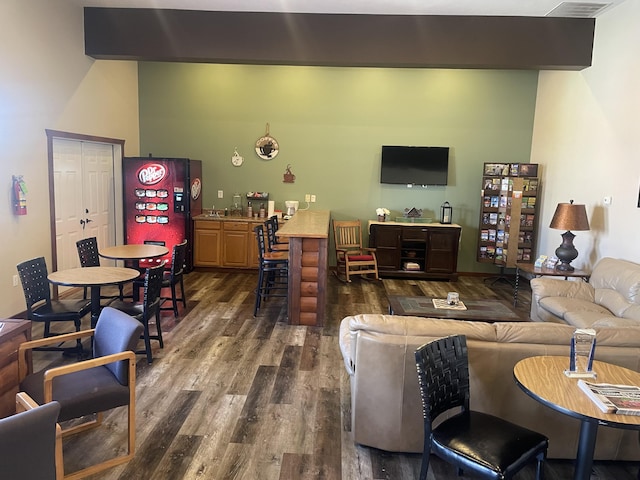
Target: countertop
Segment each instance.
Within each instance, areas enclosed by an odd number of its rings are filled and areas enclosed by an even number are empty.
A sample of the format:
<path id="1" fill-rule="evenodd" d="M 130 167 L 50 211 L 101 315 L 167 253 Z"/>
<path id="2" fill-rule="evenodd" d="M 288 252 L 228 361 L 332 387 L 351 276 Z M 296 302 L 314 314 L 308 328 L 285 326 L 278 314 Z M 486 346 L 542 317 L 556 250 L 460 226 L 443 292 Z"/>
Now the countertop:
<path id="1" fill-rule="evenodd" d="M 245 216 L 219 216 L 204 214 L 203 214 L 192 217 L 192 220 L 216 221 L 231 222 L 239 222 L 260 223 L 264 223 L 268 218 L 252 218 Z"/>
<path id="2" fill-rule="evenodd" d="M 411 226 L 434 227 L 446 227 L 461 228 L 461 226 L 457 224 L 444 224 L 437 222 L 428 223 L 420 222 L 402 222 L 390 221 L 380 222 L 382 221 L 369 220 L 369 226 L 373 224 L 380 225 L 392 225 Z"/>
<path id="3" fill-rule="evenodd" d="M 287 237 L 310 238 L 328 238 L 329 234 L 330 215 L 330 211 L 326 210 L 298 210 L 288 222 L 280 227 L 277 232 L 278 237 L 289 238 Z"/>

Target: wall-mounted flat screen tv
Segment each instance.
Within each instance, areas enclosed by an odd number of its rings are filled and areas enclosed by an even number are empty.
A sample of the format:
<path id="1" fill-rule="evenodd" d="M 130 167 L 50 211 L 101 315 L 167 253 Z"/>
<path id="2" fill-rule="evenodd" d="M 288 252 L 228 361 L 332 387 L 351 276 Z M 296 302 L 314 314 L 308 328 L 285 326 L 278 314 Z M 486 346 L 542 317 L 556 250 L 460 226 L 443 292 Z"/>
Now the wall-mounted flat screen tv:
<path id="1" fill-rule="evenodd" d="M 384 184 L 429 185 L 447 185 L 448 173 L 449 147 L 411 146 L 382 146 L 380 182 Z"/>

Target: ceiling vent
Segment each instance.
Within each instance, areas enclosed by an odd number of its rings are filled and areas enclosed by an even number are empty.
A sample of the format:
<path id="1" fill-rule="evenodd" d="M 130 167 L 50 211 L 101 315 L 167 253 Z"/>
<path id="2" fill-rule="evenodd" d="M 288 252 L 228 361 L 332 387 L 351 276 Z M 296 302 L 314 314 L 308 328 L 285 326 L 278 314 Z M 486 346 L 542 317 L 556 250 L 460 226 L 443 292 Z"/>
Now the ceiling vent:
<path id="1" fill-rule="evenodd" d="M 547 14 L 548 17 L 563 17 L 586 18 L 593 18 L 613 4 L 609 3 L 576 2 L 575 2 L 562 2 Z"/>

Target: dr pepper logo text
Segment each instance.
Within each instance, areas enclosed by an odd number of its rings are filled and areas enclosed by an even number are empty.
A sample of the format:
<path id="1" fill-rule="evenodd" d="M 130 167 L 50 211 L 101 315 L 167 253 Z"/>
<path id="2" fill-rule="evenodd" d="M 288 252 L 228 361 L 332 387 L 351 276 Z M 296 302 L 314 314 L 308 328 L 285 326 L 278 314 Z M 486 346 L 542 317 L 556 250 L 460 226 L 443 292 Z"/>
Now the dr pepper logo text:
<path id="1" fill-rule="evenodd" d="M 137 176 L 140 183 L 144 185 L 153 185 L 159 183 L 167 175 L 167 171 L 164 165 L 154 163 L 144 165 L 137 173 Z"/>

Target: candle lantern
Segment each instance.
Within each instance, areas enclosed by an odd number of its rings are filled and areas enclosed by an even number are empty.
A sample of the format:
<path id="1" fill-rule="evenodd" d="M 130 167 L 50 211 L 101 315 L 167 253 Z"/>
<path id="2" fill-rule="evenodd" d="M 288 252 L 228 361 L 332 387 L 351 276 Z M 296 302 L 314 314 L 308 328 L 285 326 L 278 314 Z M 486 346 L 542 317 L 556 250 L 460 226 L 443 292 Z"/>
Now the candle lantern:
<path id="1" fill-rule="evenodd" d="M 445 224 L 451 224 L 452 222 L 452 208 L 449 202 L 445 201 L 441 206 L 441 208 L 440 223 Z"/>

